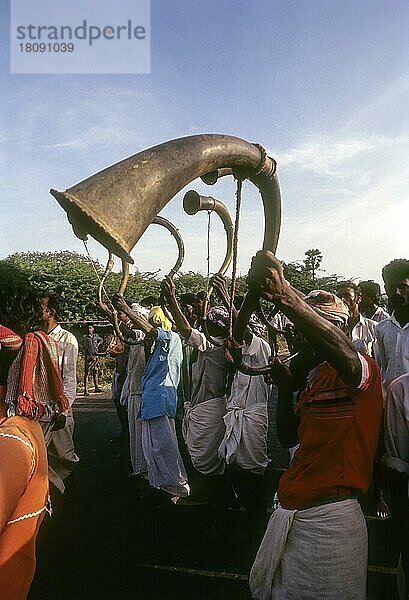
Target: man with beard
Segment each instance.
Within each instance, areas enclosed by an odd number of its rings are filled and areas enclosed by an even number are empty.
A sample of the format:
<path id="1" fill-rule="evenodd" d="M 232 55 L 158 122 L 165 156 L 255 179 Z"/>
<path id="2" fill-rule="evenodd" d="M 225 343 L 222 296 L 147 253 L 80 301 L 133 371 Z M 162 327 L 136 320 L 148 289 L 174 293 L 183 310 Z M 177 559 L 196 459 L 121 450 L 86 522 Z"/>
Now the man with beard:
<path id="1" fill-rule="evenodd" d="M 375 357 L 381 370 L 384 399 L 386 396 L 389 384 L 398 377 L 409 372 L 409 260 L 403 259 L 395 259 L 384 267 L 382 273 L 390 307 L 393 311 L 391 317 L 380 322 L 376 328 L 376 335 L 377 343 L 375 347 Z"/>
<path id="2" fill-rule="evenodd" d="M 402 556 L 402 565 L 405 576 L 406 598 L 409 597 L 409 530 L 407 526 L 409 511 L 408 487 L 409 467 L 409 446 L 408 442 L 409 424 L 409 260 L 396 259 L 384 267 L 382 273 L 390 306 L 393 310 L 391 317 L 380 322 L 376 329 L 377 340 L 376 357 L 381 370 L 385 404 L 385 453 L 381 473 L 381 485 L 389 490 L 390 495 L 392 523 L 395 543 Z"/>

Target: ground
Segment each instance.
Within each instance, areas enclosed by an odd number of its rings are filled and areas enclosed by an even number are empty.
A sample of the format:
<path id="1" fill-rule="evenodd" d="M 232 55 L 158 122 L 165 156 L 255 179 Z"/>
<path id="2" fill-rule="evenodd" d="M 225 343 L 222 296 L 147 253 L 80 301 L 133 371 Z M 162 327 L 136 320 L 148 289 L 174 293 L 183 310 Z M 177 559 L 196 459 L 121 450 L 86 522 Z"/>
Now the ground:
<path id="1" fill-rule="evenodd" d="M 128 477 L 130 467 L 126 455 L 119 456 L 121 447 L 109 440 L 119 433 L 119 423 L 107 390 L 104 394 L 78 398 L 75 403 L 76 443 L 81 462 L 74 481 L 64 497 L 54 499 L 54 517 L 43 523 L 38 540 L 38 563 L 36 576 L 28 600 L 170 600 L 184 598 L 199 600 L 250 600 L 246 578 L 255 552 L 242 533 L 244 516 L 242 511 L 232 510 L 227 514 L 226 527 L 230 533 L 221 539 L 209 540 L 207 533 L 213 522 L 213 515 L 207 506 L 175 506 L 168 498 L 149 494 L 142 497 L 137 481 Z M 395 574 L 396 559 L 390 552 L 390 529 L 388 521 L 368 519 L 370 542 L 368 582 L 368 597 L 372 600 L 396 600 Z"/>

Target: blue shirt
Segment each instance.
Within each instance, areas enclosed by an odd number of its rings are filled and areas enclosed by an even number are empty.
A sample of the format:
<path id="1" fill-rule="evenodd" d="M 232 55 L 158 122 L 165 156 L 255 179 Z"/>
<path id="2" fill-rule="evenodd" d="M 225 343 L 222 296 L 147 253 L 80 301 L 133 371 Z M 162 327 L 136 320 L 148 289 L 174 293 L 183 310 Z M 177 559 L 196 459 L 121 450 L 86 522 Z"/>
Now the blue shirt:
<path id="1" fill-rule="evenodd" d="M 142 379 L 142 397 L 140 415 L 141 420 L 146 420 L 166 415 L 175 419 L 177 400 L 177 389 L 180 379 L 181 364 L 183 359 L 181 342 L 179 337 L 176 333 L 157 328 L 157 337 L 154 343 L 153 350 L 147 362 Z"/>

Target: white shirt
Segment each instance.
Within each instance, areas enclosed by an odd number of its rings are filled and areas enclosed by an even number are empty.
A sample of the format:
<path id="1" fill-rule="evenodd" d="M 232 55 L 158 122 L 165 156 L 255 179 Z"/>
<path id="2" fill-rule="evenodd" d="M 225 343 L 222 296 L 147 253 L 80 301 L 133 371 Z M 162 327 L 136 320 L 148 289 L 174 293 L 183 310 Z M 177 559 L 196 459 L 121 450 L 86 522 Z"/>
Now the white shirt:
<path id="1" fill-rule="evenodd" d="M 391 318 L 380 321 L 376 327 L 376 335 L 375 358 L 381 370 L 382 384 L 385 398 L 389 384 L 395 379 L 404 374 L 409 373 L 409 322 L 403 328 L 392 314 Z"/>
<path id="2" fill-rule="evenodd" d="M 357 351 L 372 356 L 374 355 L 374 345 L 376 341 L 375 330 L 377 323 L 373 320 L 363 317 L 360 313 L 358 321 L 352 330 L 351 335 L 352 341 Z"/>
<path id="3" fill-rule="evenodd" d="M 383 459 L 386 465 L 397 471 L 409 474 L 409 373 L 400 377 L 392 382 L 388 389 L 387 398 L 385 406 L 385 429 L 384 436 L 386 453 Z"/>
<path id="4" fill-rule="evenodd" d="M 250 376 L 237 371 L 234 376 L 230 394 L 227 405 L 228 410 L 236 407 L 243 408 L 247 408 L 259 403 L 267 403 L 271 393 L 271 385 L 266 384 L 262 375 Z M 268 364 L 268 360 L 271 355 L 271 350 L 269 344 L 263 339 L 253 334 L 250 345 L 244 344 L 242 353 L 243 357 L 243 363 L 251 367 L 260 367 Z"/>
<path id="5" fill-rule="evenodd" d="M 389 313 L 386 310 L 379 306 L 375 311 L 376 312 L 372 315 L 371 320 L 378 322 L 380 322 L 390 317 Z"/>
<path id="6" fill-rule="evenodd" d="M 199 403 L 215 398 L 221 398 L 226 395 L 227 378 L 229 367 L 225 354 L 223 346 L 219 347 L 214 346 L 209 342 L 204 334 L 193 327 L 191 333 L 186 343 L 194 348 L 198 351 L 197 359 L 191 365 L 192 380 L 191 395 L 191 403 L 192 407 Z M 223 338 L 216 337 L 215 340 L 219 342 L 223 342 Z"/>
<path id="7" fill-rule="evenodd" d="M 77 384 L 76 373 L 78 353 L 78 343 L 76 337 L 70 332 L 57 325 L 48 335 L 57 342 L 59 355 L 59 361 L 64 392 L 69 402 L 70 408 L 71 408 L 75 400 L 76 394 L 76 386 Z"/>
<path id="8" fill-rule="evenodd" d="M 292 323 L 288 318 L 287 316 L 280 312 L 279 312 L 271 319 L 272 323 L 277 329 L 282 330 L 288 325 L 292 325 Z"/>

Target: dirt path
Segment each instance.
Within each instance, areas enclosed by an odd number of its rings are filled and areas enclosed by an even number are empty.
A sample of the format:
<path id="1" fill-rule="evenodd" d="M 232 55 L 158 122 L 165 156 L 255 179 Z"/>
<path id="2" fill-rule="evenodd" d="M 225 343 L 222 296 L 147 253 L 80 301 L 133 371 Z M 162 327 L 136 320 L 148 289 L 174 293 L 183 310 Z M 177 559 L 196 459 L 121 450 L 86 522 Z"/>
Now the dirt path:
<path id="1" fill-rule="evenodd" d="M 245 539 L 239 540 L 244 517 L 241 511 L 229 511 L 226 526 L 233 534 L 216 541 L 208 541 L 205 533 L 213 524 L 213 515 L 206 506 L 178 507 L 156 495 L 141 497 L 136 481 L 127 477 L 131 468 L 126 456 L 119 456 L 121 448 L 108 441 L 119 433 L 119 423 L 107 390 L 104 394 L 78 398 L 75 404 L 76 444 L 82 463 L 76 474 L 75 487 L 69 490 L 66 496 L 54 501 L 54 517 L 42 525 L 38 545 L 38 564 L 37 573 L 28 600 L 136 600 L 169 600 L 181 598 L 196 600 L 242 600 L 250 598 L 246 578 L 254 554 Z M 394 577 L 386 571 L 394 566 L 393 560 L 385 561 L 384 549 L 388 544 L 388 529 L 385 523 L 369 522 L 372 545 L 370 552 L 370 565 L 382 572 L 369 571 L 369 591 L 371 600 L 395 600 Z"/>

